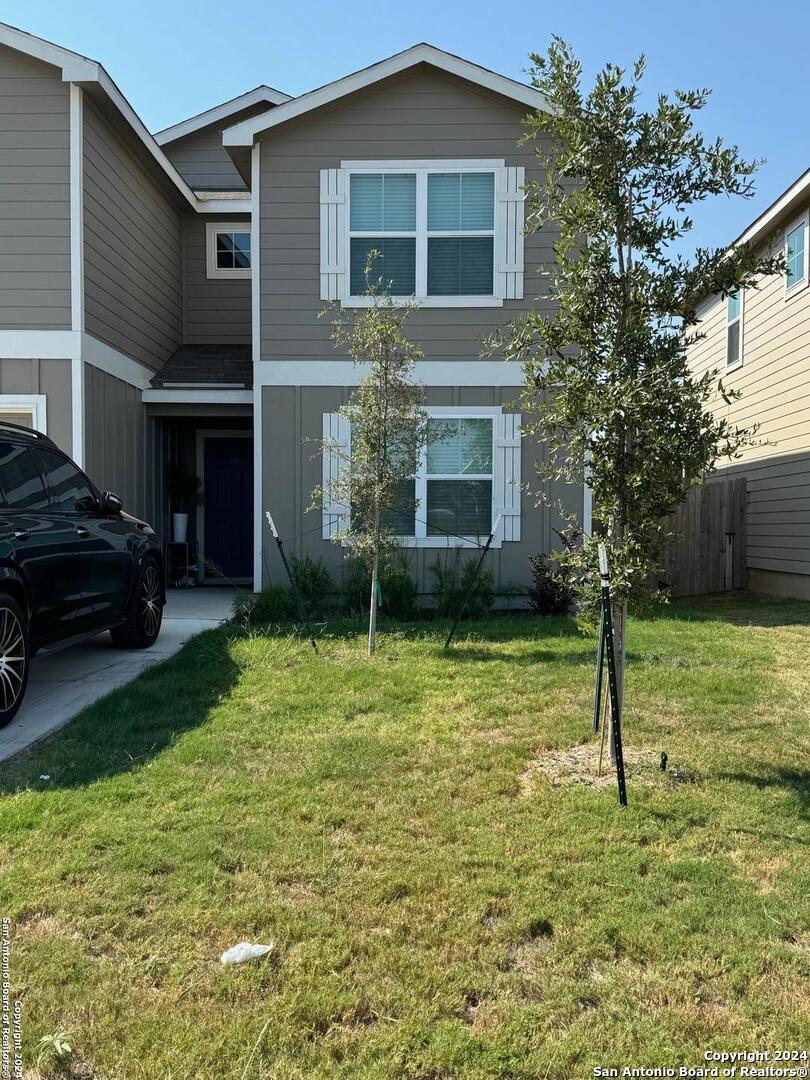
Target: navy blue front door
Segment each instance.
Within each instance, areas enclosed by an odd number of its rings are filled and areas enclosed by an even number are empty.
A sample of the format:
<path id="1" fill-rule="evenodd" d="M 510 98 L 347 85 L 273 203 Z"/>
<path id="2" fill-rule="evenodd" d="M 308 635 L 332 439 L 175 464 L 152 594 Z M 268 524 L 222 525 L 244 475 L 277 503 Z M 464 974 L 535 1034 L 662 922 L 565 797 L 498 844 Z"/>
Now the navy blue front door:
<path id="1" fill-rule="evenodd" d="M 253 571 L 253 440 L 248 437 L 209 437 L 204 437 L 204 555 L 206 566 L 205 577 L 251 578 Z"/>

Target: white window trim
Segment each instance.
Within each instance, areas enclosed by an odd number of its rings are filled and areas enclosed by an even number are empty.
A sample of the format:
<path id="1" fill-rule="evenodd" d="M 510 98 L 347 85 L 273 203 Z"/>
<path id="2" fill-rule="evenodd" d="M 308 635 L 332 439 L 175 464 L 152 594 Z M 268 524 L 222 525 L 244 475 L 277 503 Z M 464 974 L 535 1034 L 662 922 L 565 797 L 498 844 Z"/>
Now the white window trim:
<path id="1" fill-rule="evenodd" d="M 477 548 L 486 543 L 489 534 L 465 537 L 452 535 L 428 536 L 425 516 L 427 501 L 427 452 L 423 449 L 415 477 L 418 506 L 416 513 L 418 519 L 415 524 L 415 536 L 394 536 L 398 545 L 403 548 L 436 549 Z M 432 476 L 431 479 L 490 479 L 492 487 L 490 529 L 497 518 L 499 510 L 496 504 L 496 481 L 497 427 L 496 418 L 503 414 L 503 407 L 426 406 L 423 411 L 432 419 L 483 418 L 492 420 L 492 468 L 489 474 L 471 474 L 462 476 Z M 500 548 L 503 541 L 502 532 L 500 528 L 491 545 L 492 548 Z M 350 541 L 344 541 L 342 547 L 350 547 Z"/>
<path id="2" fill-rule="evenodd" d="M 743 365 L 744 355 L 744 324 L 745 290 L 740 287 L 739 292 L 740 309 L 738 316 L 734 319 L 729 319 L 728 313 L 730 297 L 726 297 L 725 307 L 726 313 L 726 336 L 725 340 L 726 360 L 726 364 L 725 368 L 726 372 L 731 372 L 739 368 Z M 728 355 L 728 329 L 735 323 L 739 323 L 739 335 L 738 358 L 735 362 L 729 362 Z"/>
<path id="3" fill-rule="evenodd" d="M 47 434 L 47 400 L 45 395 L 22 395 L 6 394 L 0 396 L 0 412 L 13 413 L 31 416 L 33 429 L 43 434 Z"/>
<path id="4" fill-rule="evenodd" d="M 801 226 L 804 230 L 804 252 L 802 277 L 788 287 L 787 272 L 785 276 L 785 285 L 784 296 L 786 300 L 807 288 L 808 284 L 808 242 L 810 238 L 810 229 L 808 228 L 809 212 L 805 211 L 787 225 L 785 229 L 784 250 L 785 257 L 787 257 L 787 243 L 789 234 Z"/>
<path id="5" fill-rule="evenodd" d="M 503 307 L 503 298 L 494 295 L 497 288 L 498 228 L 497 197 L 497 170 L 504 166 L 504 159 L 448 160 L 433 159 L 421 161 L 342 161 L 340 167 L 346 171 L 346 197 L 347 207 L 344 257 L 347 296 L 341 301 L 343 308 L 368 308 L 376 302 L 374 297 L 349 295 L 351 268 L 351 239 L 356 238 L 416 238 L 416 293 L 409 297 L 391 297 L 395 307 L 413 303 L 422 308 L 450 308 Z M 493 236 L 493 295 L 427 296 L 427 248 L 429 235 L 454 237 L 465 236 Z M 427 227 L 427 177 L 429 173 L 492 173 L 494 178 L 493 193 L 493 228 L 489 230 L 454 231 L 429 233 Z M 416 173 L 416 229 L 412 231 L 373 232 L 351 231 L 351 174 L 378 173 Z"/>
<path id="6" fill-rule="evenodd" d="M 224 269 L 216 267 L 216 234 L 227 232 L 251 234 L 251 221 L 246 221 L 206 222 L 206 275 L 208 279 L 227 280 L 250 280 L 254 261 L 253 245 L 251 242 L 251 268 L 245 269 Z"/>

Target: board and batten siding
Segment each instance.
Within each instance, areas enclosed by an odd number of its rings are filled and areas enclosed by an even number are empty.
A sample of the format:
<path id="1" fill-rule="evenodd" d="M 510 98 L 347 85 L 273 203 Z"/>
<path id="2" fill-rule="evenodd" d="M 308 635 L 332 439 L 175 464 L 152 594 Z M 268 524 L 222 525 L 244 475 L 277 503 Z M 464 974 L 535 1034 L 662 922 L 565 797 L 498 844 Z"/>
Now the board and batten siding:
<path id="1" fill-rule="evenodd" d="M 0 358 L 0 395 L 44 395 L 46 399 L 47 425 L 47 434 L 65 453 L 72 454 L 71 361 L 66 359 L 44 359 Z"/>
<path id="2" fill-rule="evenodd" d="M 152 470 L 154 454 L 153 442 L 156 438 L 155 420 L 148 416 L 139 389 L 90 364 L 84 363 L 85 414 L 85 471 L 99 489 L 113 491 L 121 497 L 126 511 L 149 521 L 154 520 L 155 510 Z"/>
<path id="3" fill-rule="evenodd" d="M 422 66 L 270 130 L 261 137 L 260 182 L 261 301 L 261 359 L 275 361 L 343 358 L 331 345 L 329 319 L 316 319 L 324 305 L 320 298 L 320 169 L 339 167 L 342 160 L 504 159 L 507 165 L 525 166 L 527 180 L 540 178 L 531 146 L 518 147 L 526 107 L 449 75 Z M 482 337 L 530 306 L 538 290 L 537 269 L 553 260 L 551 233 L 540 233 L 525 238 L 525 300 L 507 300 L 502 307 L 434 308 L 419 310 L 408 320 L 408 335 L 423 347 L 426 359 L 470 362 L 480 358 Z"/>
<path id="4" fill-rule="evenodd" d="M 340 585 L 346 564 L 344 549 L 321 536 L 321 509 L 308 511 L 312 491 L 322 483 L 322 461 L 320 451 L 324 413 L 332 413 L 348 401 L 352 388 L 335 386 L 275 386 L 263 388 L 262 405 L 263 484 L 262 507 L 271 511 L 289 550 L 301 556 L 321 557 L 336 585 Z M 558 531 L 566 524 L 552 507 L 560 501 L 571 512 L 582 515 L 582 489 L 559 483 L 550 486 L 551 506 L 537 507 L 535 498 L 524 491 L 521 501 L 520 541 L 506 542 L 488 555 L 489 565 L 494 571 L 498 590 L 514 585 L 523 594 L 530 580 L 528 556 L 559 547 Z M 431 406 L 502 406 L 506 412 L 518 412 L 519 387 L 428 387 L 425 402 Z M 411 548 L 406 551 L 412 562 L 411 570 L 422 592 L 431 592 L 434 586 L 430 568 L 445 548 Z M 521 469 L 523 482 L 533 482 L 538 447 L 531 439 L 522 440 Z M 264 542 L 265 580 L 282 581 L 283 570 L 273 545 Z M 475 548 L 461 551 L 462 558 L 478 557 Z"/>
<path id="5" fill-rule="evenodd" d="M 55 68 L 0 45 L 0 329 L 69 329 L 71 324 L 70 287 L 69 85 L 61 81 L 61 73 Z"/>
<path id="6" fill-rule="evenodd" d="M 182 255 L 181 216 L 175 205 L 86 94 L 84 95 L 84 236 L 85 260 L 85 324 L 87 332 L 152 369 L 158 369 L 182 342 Z"/>
<path id="7" fill-rule="evenodd" d="M 183 219 L 183 247 L 184 341 L 189 344 L 251 344 L 251 280 L 208 279 L 207 274 L 206 249 L 206 222 L 223 220 L 222 216 L 185 215 Z M 227 221 L 243 221 L 246 232 L 250 230 L 250 219 L 248 215 L 227 215 Z"/>
<path id="8" fill-rule="evenodd" d="M 810 574 L 810 288 L 806 288 L 785 300 L 783 276 L 775 275 L 760 281 L 758 288 L 745 290 L 743 309 L 743 365 L 725 372 L 726 300 L 717 296 L 705 302 L 698 331 L 706 336 L 689 348 L 690 365 L 698 373 L 719 367 L 725 386 L 741 392 L 741 399 L 728 405 L 718 398 L 713 409 L 735 425 L 749 428 L 758 423 L 758 445 L 745 448 L 741 459 L 728 467 L 748 478 L 747 560 L 750 587 L 810 596 L 810 580 L 798 578 L 789 587 L 789 577 Z M 784 234 L 775 234 L 773 242 L 780 245 Z"/>

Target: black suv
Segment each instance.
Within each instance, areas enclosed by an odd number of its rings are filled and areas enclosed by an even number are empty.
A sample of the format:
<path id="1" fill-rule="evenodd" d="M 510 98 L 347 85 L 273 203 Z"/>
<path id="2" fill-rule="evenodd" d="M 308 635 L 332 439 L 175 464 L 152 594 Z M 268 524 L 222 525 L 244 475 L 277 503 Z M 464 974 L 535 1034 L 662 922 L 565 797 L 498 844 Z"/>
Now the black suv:
<path id="1" fill-rule="evenodd" d="M 159 634 L 165 597 L 162 557 L 157 537 L 150 526 L 124 513 L 121 500 L 111 492 L 100 493 L 79 468 L 44 435 L 12 424 L 0 422 L 0 726 L 9 722 L 19 709 L 27 686 L 30 658 L 39 650 L 70 643 L 109 629 L 115 646 L 140 649 L 152 646 Z"/>

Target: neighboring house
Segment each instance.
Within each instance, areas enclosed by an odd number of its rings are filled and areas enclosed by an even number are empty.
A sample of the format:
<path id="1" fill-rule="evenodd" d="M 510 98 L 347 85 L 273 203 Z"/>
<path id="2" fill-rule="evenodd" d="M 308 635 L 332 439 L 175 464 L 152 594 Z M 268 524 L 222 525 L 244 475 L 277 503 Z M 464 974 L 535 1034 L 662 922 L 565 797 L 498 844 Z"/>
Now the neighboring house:
<path id="1" fill-rule="evenodd" d="M 542 449 L 519 436 L 519 366 L 481 357 L 481 338 L 530 306 L 536 273 L 551 256 L 551 235 L 523 235 L 523 183 L 537 174 L 532 147 L 517 147 L 525 114 L 544 105 L 538 91 L 424 44 L 295 99 L 265 86 L 151 136 L 100 64 L 0 24 L 0 259 L 0 414 L 47 430 L 103 487 L 116 490 L 132 511 L 149 517 L 168 540 L 167 463 L 184 464 L 202 476 L 206 500 L 192 525 L 201 549 L 199 577 L 260 583 L 279 571 L 263 518 L 271 510 L 291 550 L 322 557 L 339 574 L 342 554 L 328 539 L 339 520 L 338 507 L 324 507 L 321 521 L 308 509 L 310 492 L 336 464 L 319 458 L 316 442 L 326 433 L 348 438 L 337 412 L 358 380 L 357 369 L 331 346 L 329 320 L 316 318 L 328 299 L 350 309 L 364 305 L 362 271 L 368 250 L 379 248 L 396 295 L 416 295 L 419 307 L 407 327 L 426 355 L 418 367 L 432 414 L 459 429 L 440 454 L 427 454 L 415 483 L 422 504 L 404 540 L 423 588 L 437 548 L 476 546 L 500 512 L 505 523 L 494 544 L 497 584 L 526 586 L 529 555 L 555 547 L 562 520 L 520 490 Z M 585 492 L 563 485 L 549 494 L 575 513 L 587 515 Z"/>
<path id="2" fill-rule="evenodd" d="M 690 364 L 696 372 L 719 368 L 725 387 L 742 392 L 740 399 L 727 405 L 718 397 L 715 408 L 734 425 L 746 428 L 758 425 L 757 445 L 745 449 L 741 460 L 726 468 L 747 477 L 748 497 L 746 562 L 750 589 L 810 599 L 810 293 L 808 217 L 810 210 L 810 169 L 753 222 L 735 243 L 752 242 L 759 248 L 785 252 L 787 273 L 760 280 L 756 287 L 727 298 L 712 296 L 701 306 L 698 332 L 705 336 L 690 347 Z"/>

